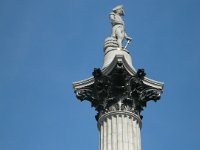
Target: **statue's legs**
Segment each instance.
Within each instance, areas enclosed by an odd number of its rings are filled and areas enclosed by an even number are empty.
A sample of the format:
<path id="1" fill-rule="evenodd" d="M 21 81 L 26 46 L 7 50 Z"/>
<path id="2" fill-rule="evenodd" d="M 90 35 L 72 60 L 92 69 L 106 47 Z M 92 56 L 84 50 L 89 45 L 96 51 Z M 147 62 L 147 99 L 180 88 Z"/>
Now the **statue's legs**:
<path id="1" fill-rule="evenodd" d="M 122 47 L 122 42 L 125 36 L 125 33 L 123 27 L 122 26 L 117 28 L 116 28 L 115 32 L 118 45 L 121 50 Z"/>

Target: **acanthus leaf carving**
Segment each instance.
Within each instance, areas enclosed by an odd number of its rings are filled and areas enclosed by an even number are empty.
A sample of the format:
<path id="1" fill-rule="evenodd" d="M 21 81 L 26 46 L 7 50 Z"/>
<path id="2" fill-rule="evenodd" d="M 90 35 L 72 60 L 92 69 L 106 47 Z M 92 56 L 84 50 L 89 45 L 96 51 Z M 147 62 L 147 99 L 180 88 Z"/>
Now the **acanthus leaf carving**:
<path id="1" fill-rule="evenodd" d="M 158 89 L 153 88 L 144 84 L 143 80 L 146 74 L 144 70 L 145 69 L 138 69 L 138 70 L 135 76 L 129 74 L 126 70 L 121 62 L 120 62 L 116 64 L 116 65 L 112 72 L 111 71 L 108 75 L 104 75 L 101 70 L 102 69 L 96 68 L 95 68 L 92 74 L 93 74 L 94 78 L 94 83 L 86 88 L 84 88 L 76 90 L 76 92 L 77 98 L 81 100 L 81 101 L 86 100 L 90 101 L 92 106 L 95 107 L 95 108 L 98 113 L 96 117 L 97 121 L 99 117 L 99 116 L 107 112 L 112 111 L 130 111 L 139 115 L 140 115 L 141 111 L 143 111 L 143 108 L 146 107 L 148 101 L 151 100 L 157 101 L 160 97 L 162 91 Z"/>

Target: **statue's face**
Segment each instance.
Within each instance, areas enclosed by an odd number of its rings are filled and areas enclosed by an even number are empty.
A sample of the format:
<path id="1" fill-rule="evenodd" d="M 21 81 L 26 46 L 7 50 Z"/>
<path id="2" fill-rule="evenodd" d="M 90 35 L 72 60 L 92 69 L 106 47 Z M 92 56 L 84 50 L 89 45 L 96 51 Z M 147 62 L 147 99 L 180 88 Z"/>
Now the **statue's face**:
<path id="1" fill-rule="evenodd" d="M 124 13 L 123 8 L 119 8 L 121 9 L 117 9 L 117 11 L 116 11 L 119 15 L 124 16 Z"/>

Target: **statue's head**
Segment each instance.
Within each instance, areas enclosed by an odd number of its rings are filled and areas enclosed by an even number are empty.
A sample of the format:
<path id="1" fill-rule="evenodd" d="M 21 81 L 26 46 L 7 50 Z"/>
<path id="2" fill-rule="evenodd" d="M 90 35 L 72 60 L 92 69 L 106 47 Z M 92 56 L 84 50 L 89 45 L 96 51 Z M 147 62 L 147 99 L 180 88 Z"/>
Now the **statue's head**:
<path id="1" fill-rule="evenodd" d="M 116 6 L 116 7 L 112 9 L 112 11 L 122 16 L 124 16 L 125 15 L 123 7 L 123 5 L 120 5 Z"/>

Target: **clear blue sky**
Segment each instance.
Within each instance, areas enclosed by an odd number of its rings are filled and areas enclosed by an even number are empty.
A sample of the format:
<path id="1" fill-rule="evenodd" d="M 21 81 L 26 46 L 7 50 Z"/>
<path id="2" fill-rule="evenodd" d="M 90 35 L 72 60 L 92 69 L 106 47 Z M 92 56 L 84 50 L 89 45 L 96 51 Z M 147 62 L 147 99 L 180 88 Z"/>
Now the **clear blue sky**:
<path id="1" fill-rule="evenodd" d="M 79 102 L 74 95 L 72 87 L 72 82 L 84 79 L 90 77 L 94 67 L 102 67 L 103 61 L 103 43 L 105 38 L 111 34 L 111 26 L 108 19 L 108 14 L 115 5 L 124 4 L 126 16 L 124 18 L 126 25 L 126 30 L 128 34 L 134 38 L 134 42 L 128 47 L 133 57 L 133 63 L 136 69 L 141 68 L 145 69 L 148 77 L 156 80 L 165 82 L 165 87 L 161 101 L 156 103 L 150 102 L 143 113 L 142 144 L 143 150 L 197 150 L 200 146 L 199 138 L 200 132 L 200 108 L 200 89 L 199 85 L 200 67 L 200 0 L 194 0 L 91 0 L 1 0 L 0 3 L 0 150 L 98 150 L 98 132 L 95 119 L 95 112 L 88 102 Z"/>

